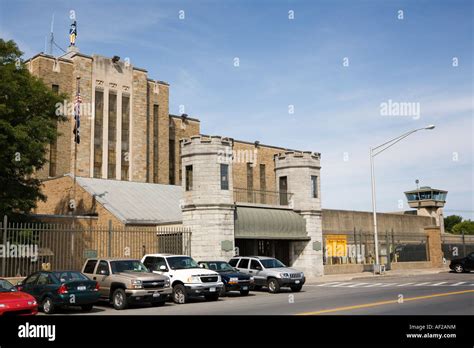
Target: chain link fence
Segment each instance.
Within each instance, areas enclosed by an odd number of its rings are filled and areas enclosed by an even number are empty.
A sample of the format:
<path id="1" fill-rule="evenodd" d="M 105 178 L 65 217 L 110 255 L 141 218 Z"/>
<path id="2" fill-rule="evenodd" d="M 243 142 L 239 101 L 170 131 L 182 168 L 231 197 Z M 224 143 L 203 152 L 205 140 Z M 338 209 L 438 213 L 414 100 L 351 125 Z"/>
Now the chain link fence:
<path id="1" fill-rule="evenodd" d="M 0 277 L 8 277 L 25 276 L 33 272 L 44 269 L 65 270 L 80 270 L 86 258 L 103 257 L 123 257 L 140 259 L 145 253 L 170 253 L 191 255 L 191 230 L 181 227 L 144 227 L 122 228 L 113 227 L 111 223 L 106 227 L 83 228 L 70 225 L 42 223 L 21 223 L 9 222 L 5 219 L 0 225 Z"/>

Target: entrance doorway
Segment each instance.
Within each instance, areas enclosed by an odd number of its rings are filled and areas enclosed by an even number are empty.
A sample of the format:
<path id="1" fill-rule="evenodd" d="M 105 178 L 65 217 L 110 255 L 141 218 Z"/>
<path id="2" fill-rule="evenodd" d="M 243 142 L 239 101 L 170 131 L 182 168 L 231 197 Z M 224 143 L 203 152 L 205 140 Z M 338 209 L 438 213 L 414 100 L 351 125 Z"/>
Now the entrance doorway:
<path id="1" fill-rule="evenodd" d="M 265 256 L 272 257 L 276 258 L 288 266 L 290 261 L 290 241 L 286 240 L 255 239 L 236 239 L 235 244 L 239 251 L 239 256 Z"/>

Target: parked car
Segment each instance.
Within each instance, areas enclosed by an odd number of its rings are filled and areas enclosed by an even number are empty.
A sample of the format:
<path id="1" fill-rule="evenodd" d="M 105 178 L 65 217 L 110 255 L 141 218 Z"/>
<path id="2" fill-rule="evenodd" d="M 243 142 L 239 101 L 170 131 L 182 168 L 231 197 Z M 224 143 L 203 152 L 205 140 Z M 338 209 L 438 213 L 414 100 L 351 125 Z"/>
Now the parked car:
<path id="1" fill-rule="evenodd" d="M 232 291 L 239 291 L 241 295 L 246 296 L 249 294 L 250 290 L 253 285 L 254 279 L 253 277 L 247 274 L 240 272 L 234 268 L 228 263 L 224 261 L 200 261 L 198 265 L 203 265 L 205 269 L 209 269 L 215 271 L 220 274 L 222 281 L 224 285 L 220 293 L 220 296 L 225 296 L 227 292 Z"/>
<path id="2" fill-rule="evenodd" d="M 171 290 L 169 277 L 154 274 L 144 266 L 140 260 L 134 259 L 87 259 L 81 271 L 91 279 L 98 282 L 100 286 L 99 292 L 102 299 L 112 302 L 115 309 L 120 310 L 126 309 L 130 304 L 145 303 L 150 303 L 154 306 L 161 306 L 165 303 L 171 293 Z"/>
<path id="3" fill-rule="evenodd" d="M 278 293 L 282 287 L 289 287 L 294 292 L 299 292 L 302 288 L 305 281 L 304 273 L 292 268 L 287 267 L 280 261 L 272 257 L 260 256 L 252 256 L 246 257 L 242 256 L 238 256 L 231 259 L 229 263 L 231 266 L 236 268 L 241 272 L 248 274 L 254 277 L 254 288 L 258 290 L 260 288 L 264 286 L 268 288 L 271 293 Z"/>
<path id="4" fill-rule="evenodd" d="M 21 316 L 36 315 L 38 311 L 38 306 L 37 302 L 34 297 L 24 292 L 20 291 L 12 284 L 8 281 L 4 279 L 0 279 L 0 316 L 7 315 L 19 315 Z"/>
<path id="5" fill-rule="evenodd" d="M 451 260 L 449 268 L 457 273 L 459 273 L 468 272 L 474 270 L 474 252 L 473 252 L 464 257 Z"/>
<path id="6" fill-rule="evenodd" d="M 17 289 L 25 292 L 33 296 L 40 305 L 45 314 L 53 314 L 58 308 L 72 306 L 80 306 L 84 312 L 92 310 L 93 306 L 99 299 L 98 286 L 97 282 L 89 280 L 85 275 L 77 271 L 41 271 L 32 274 L 17 285 Z"/>
<path id="7" fill-rule="evenodd" d="M 159 274 L 168 275 L 171 279 L 173 292 L 172 293 L 173 301 L 178 304 L 186 303 L 190 297 L 197 296 L 204 296 L 206 300 L 213 301 L 218 300 L 219 294 L 223 286 L 220 275 L 216 272 L 202 268 L 197 262 L 190 257 L 185 255 L 159 254 L 150 254 L 143 257 L 142 262 L 152 271 Z"/>

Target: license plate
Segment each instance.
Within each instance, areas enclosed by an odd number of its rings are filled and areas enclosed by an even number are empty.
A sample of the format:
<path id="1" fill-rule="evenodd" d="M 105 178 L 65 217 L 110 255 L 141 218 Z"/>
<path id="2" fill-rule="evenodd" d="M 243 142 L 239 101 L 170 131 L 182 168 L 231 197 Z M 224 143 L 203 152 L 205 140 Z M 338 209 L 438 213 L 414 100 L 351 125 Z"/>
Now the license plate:
<path id="1" fill-rule="evenodd" d="M 82 291 L 86 290 L 86 286 L 78 286 L 77 289 L 78 291 Z"/>
<path id="2" fill-rule="evenodd" d="M 213 287 L 209 289 L 210 292 L 214 292 L 217 290 L 215 289 L 217 288 Z"/>
<path id="3" fill-rule="evenodd" d="M 159 297 L 160 297 L 160 293 L 153 293 L 153 297 L 156 297 L 154 298 Z"/>
<path id="4" fill-rule="evenodd" d="M 295 284 L 299 284 L 300 282 L 301 281 L 297 280 L 296 279 Z"/>
<path id="5" fill-rule="evenodd" d="M 248 287 L 247 286 L 243 286 L 242 289 L 243 290 L 248 290 Z"/>

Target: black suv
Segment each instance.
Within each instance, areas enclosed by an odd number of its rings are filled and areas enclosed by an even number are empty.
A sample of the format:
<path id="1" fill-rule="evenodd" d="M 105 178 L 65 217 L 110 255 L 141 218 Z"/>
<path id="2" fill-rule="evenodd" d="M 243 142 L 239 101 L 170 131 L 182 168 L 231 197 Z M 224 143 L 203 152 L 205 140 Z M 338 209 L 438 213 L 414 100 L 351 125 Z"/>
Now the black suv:
<path id="1" fill-rule="evenodd" d="M 450 266 L 449 266 L 451 270 L 455 271 L 457 273 L 468 272 L 472 270 L 474 270 L 474 252 L 472 252 L 465 257 L 463 258 L 459 258 L 451 260 Z"/>

